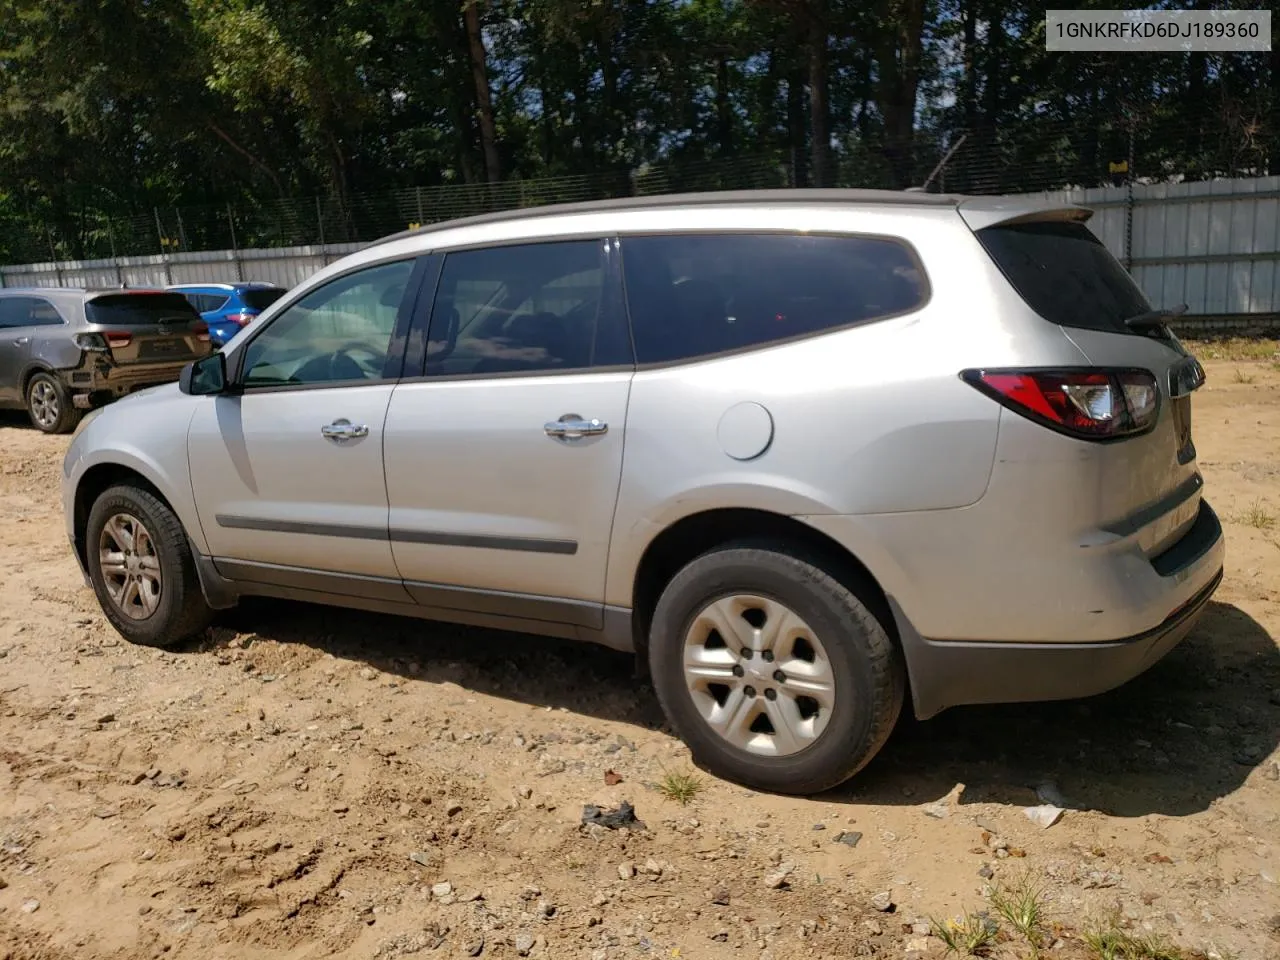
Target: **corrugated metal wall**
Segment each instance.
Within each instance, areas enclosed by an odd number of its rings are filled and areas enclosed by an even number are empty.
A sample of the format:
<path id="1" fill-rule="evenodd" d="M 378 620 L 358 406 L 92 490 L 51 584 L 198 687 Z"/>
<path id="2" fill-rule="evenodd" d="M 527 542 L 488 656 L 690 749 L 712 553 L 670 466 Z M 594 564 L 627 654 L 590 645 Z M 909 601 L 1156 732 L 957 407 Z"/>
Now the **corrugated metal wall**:
<path id="1" fill-rule="evenodd" d="M 1191 315 L 1266 314 L 1280 311 L 1280 177 L 1133 185 L 1131 206 L 1127 186 L 1038 194 L 1056 200 L 1093 207 L 1092 229 L 1117 257 L 1127 261 L 1132 274 L 1156 307 L 1172 307 L 1186 302 Z"/>
<path id="2" fill-rule="evenodd" d="M 1033 194 L 1053 200 L 1088 205 L 1096 211 L 1089 225 L 1105 244 L 1129 269 L 1157 308 L 1187 303 L 1190 315 L 1280 314 L 1280 177 L 1259 178 L 1112 187 Z M 289 248 L 201 252 L 107 260 L 0 267 L 0 283 L 4 286 L 158 286 L 186 282 L 270 281 L 290 288 L 329 262 L 359 248 L 360 244 L 332 244 Z"/>

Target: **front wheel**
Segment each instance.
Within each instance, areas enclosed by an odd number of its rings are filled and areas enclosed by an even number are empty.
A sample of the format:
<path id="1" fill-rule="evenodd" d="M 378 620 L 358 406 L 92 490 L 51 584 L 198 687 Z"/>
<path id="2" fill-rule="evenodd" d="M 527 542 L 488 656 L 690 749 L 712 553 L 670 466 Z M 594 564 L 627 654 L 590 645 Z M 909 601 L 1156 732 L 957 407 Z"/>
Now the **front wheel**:
<path id="1" fill-rule="evenodd" d="M 835 787 L 864 767 L 887 740 L 904 702 L 905 680 L 900 658 L 883 625 L 857 595 L 816 564 L 783 544 L 729 545 L 698 557 L 675 575 L 661 595 L 653 615 L 649 654 L 654 687 L 667 716 L 700 765 L 718 777 L 770 792 L 810 795 Z"/>
<path id="2" fill-rule="evenodd" d="M 165 648 L 177 646 L 203 632 L 213 615 L 201 591 L 190 547 L 180 521 L 168 506 L 148 490 L 132 485 L 118 485 L 105 490 L 96 500 L 89 514 L 84 541 L 91 583 L 106 617 L 120 634 L 133 643 Z"/>
<path id="3" fill-rule="evenodd" d="M 43 432 L 52 434 L 67 433 L 74 429 L 80 418 L 80 411 L 74 407 L 71 394 L 57 378 L 45 372 L 38 372 L 31 377 L 27 384 L 26 395 L 27 412 L 33 425 Z"/>

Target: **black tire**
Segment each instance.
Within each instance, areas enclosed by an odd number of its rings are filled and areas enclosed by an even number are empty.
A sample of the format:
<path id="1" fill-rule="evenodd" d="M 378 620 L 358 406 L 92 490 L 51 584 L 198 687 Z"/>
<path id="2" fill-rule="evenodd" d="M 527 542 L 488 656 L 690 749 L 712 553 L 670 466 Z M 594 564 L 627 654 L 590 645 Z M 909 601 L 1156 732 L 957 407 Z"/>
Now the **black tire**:
<path id="1" fill-rule="evenodd" d="M 106 617 L 120 634 L 132 643 L 161 648 L 176 647 L 203 633 L 214 616 L 202 593 L 189 542 L 180 521 L 168 506 L 148 490 L 132 485 L 118 485 L 109 488 L 98 497 L 89 514 L 84 539 L 86 557 L 91 583 Z M 123 612 L 109 594 L 101 567 L 100 546 L 104 527 L 113 516 L 122 513 L 134 516 L 144 525 L 153 542 L 161 573 L 158 605 L 146 619 L 134 619 Z"/>
<path id="2" fill-rule="evenodd" d="M 26 385 L 25 398 L 26 408 L 31 422 L 37 429 L 49 434 L 64 434 L 72 431 L 81 418 L 81 411 L 74 407 L 71 395 L 60 379 L 42 371 L 31 376 Z"/>
<path id="3" fill-rule="evenodd" d="M 650 634 L 649 661 L 655 691 L 669 721 L 691 750 L 696 763 L 715 776 L 759 790 L 784 794 L 813 795 L 840 785 L 864 767 L 886 742 L 901 712 L 905 691 L 905 675 L 900 656 L 885 628 L 864 601 L 805 554 L 781 543 L 738 543 L 718 548 L 693 560 L 671 579 L 655 607 Z M 809 624 L 825 650 L 832 670 L 837 695 L 826 727 L 811 745 L 789 756 L 772 757 L 752 754 L 719 736 L 701 716 L 684 680 L 684 640 L 696 617 L 711 601 L 734 594 L 752 594 L 784 604 Z"/>

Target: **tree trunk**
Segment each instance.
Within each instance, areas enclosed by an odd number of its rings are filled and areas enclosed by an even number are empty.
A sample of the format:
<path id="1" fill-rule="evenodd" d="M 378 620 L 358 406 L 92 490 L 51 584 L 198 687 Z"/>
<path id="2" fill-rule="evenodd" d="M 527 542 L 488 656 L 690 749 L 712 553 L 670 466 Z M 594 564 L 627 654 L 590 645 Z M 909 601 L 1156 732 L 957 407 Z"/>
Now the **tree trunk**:
<path id="1" fill-rule="evenodd" d="M 880 55 L 881 89 L 879 99 L 885 126 L 886 140 L 885 150 L 895 187 L 902 188 L 912 186 L 915 173 L 914 127 L 920 72 L 924 18 L 924 0 L 903 0 L 898 5 L 896 25 L 888 29 Z"/>
<path id="2" fill-rule="evenodd" d="M 805 88 L 799 70 L 795 70 L 787 82 L 787 118 L 789 149 L 792 171 L 792 186 L 799 188 L 809 186 L 809 175 L 805 115 Z"/>
<path id="3" fill-rule="evenodd" d="M 810 134 L 813 182 L 817 187 L 829 187 L 833 184 L 830 137 L 828 82 L 828 40 L 826 24 L 816 13 L 810 16 L 808 27 L 808 50 Z"/>
<path id="4" fill-rule="evenodd" d="M 481 143 L 487 179 L 491 184 L 501 180 L 500 160 L 497 147 L 496 130 L 491 94 L 487 73 L 487 60 L 481 30 L 478 8 L 478 0 L 470 0 L 464 8 L 464 18 L 469 50 L 471 70 L 474 82 Z"/>
<path id="5" fill-rule="evenodd" d="M 733 150 L 733 117 L 730 96 L 729 63 L 722 54 L 716 61 L 716 106 L 719 148 L 722 156 L 730 156 Z"/>

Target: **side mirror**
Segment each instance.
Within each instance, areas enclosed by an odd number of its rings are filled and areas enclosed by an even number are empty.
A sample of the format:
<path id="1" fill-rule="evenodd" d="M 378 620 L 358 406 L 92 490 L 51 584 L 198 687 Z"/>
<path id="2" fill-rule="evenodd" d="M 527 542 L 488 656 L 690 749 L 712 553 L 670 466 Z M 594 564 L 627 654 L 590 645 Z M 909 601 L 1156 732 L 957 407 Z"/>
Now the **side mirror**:
<path id="1" fill-rule="evenodd" d="M 192 395 L 218 395 L 227 391 L 227 375 L 225 355 L 220 350 L 185 366 L 179 377 L 179 388 L 182 393 Z"/>

